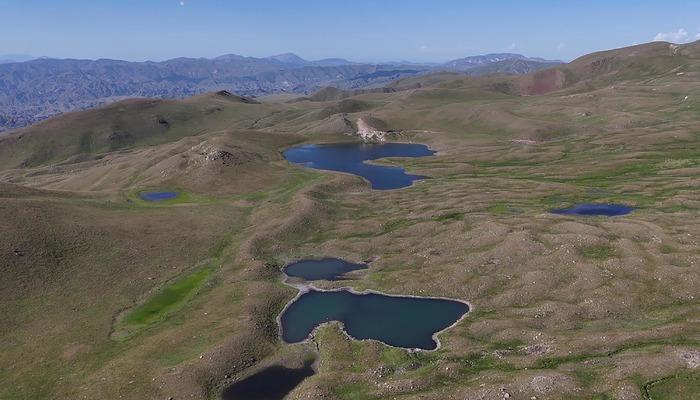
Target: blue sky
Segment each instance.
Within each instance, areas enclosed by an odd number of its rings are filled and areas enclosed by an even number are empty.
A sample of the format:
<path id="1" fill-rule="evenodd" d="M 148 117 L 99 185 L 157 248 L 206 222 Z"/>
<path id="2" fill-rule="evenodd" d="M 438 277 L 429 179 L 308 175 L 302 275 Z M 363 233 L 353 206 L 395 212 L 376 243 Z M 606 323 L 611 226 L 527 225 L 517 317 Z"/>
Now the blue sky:
<path id="1" fill-rule="evenodd" d="M 28 54 L 39 56 L 82 58 L 114 58 L 130 60 L 161 60 L 180 56 L 209 57 L 231 53 L 253 56 L 265 56 L 285 52 L 294 52 L 307 59 L 342 57 L 359 61 L 387 61 L 391 60 L 438 61 L 491 52 L 516 52 L 532 56 L 568 60 L 590 52 L 662 39 L 680 43 L 700 39 L 700 1 L 622 1 L 606 0 L 568 1 L 539 0 L 535 1 L 403 0 L 130 0 L 0 0 L 0 54 Z"/>

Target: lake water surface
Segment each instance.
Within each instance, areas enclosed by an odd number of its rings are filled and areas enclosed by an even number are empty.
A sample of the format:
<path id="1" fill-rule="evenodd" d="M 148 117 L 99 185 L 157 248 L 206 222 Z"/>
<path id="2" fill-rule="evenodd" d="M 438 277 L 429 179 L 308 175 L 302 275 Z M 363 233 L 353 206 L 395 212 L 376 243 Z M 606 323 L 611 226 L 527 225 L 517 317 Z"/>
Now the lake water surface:
<path id="1" fill-rule="evenodd" d="M 293 369 L 280 366 L 275 366 L 267 368 L 242 380 L 234 383 L 223 391 L 222 396 L 222 400 L 281 400 L 306 378 L 312 376 L 315 372 L 312 367 L 312 362 L 307 362 L 303 368 Z"/>
<path id="2" fill-rule="evenodd" d="M 585 203 L 583 204 L 579 204 L 569 208 L 552 210 L 553 213 L 565 215 L 590 216 L 617 216 L 629 214 L 635 209 L 626 205 L 616 204 L 589 204 Z"/>
<path id="3" fill-rule="evenodd" d="M 176 198 L 179 194 L 178 192 L 168 191 L 146 191 L 138 193 L 140 198 L 146 201 L 162 201 Z"/>
<path id="4" fill-rule="evenodd" d="M 326 258 L 322 259 L 308 259 L 295 262 L 288 265 L 284 268 L 284 272 L 287 276 L 302 278 L 309 281 L 316 280 L 328 280 L 330 281 L 343 279 L 346 273 L 357 270 L 367 269 L 369 265 L 361 263 L 353 263 L 337 258 Z"/>
<path id="5" fill-rule="evenodd" d="M 339 144 L 318 145 L 313 144 L 294 147 L 284 151 L 283 155 L 290 162 L 317 169 L 344 172 L 363 177 L 369 181 L 373 189 L 380 190 L 396 189 L 410 186 L 414 181 L 427 178 L 423 176 L 407 174 L 404 169 L 399 167 L 370 164 L 364 162 L 389 157 L 422 157 L 431 156 L 436 153 L 423 144 L 393 143 L 370 144 L 362 143 L 343 143 Z"/>
<path id="6" fill-rule="evenodd" d="M 289 305 L 283 312 L 280 319 L 283 340 L 288 343 L 296 343 L 306 340 L 315 328 L 324 323 L 337 320 L 342 323 L 347 334 L 356 339 L 374 339 L 392 346 L 413 349 L 435 350 L 439 345 L 433 335 L 455 324 L 470 309 L 466 303 L 447 299 L 394 296 L 376 293 L 356 293 L 348 290 L 322 291 L 313 289 L 304 293 Z"/>

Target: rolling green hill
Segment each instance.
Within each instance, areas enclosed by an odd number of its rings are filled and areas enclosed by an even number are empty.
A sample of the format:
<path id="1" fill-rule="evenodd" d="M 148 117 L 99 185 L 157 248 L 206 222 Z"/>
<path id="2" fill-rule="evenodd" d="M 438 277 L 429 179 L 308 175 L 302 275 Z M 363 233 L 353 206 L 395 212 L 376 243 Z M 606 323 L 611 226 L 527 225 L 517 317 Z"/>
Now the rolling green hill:
<path id="1" fill-rule="evenodd" d="M 315 374 L 293 389 L 288 399 L 506 399 L 644 399 L 695 399 L 700 358 L 699 258 L 700 216 L 700 42 L 677 46 L 658 42 L 588 55 L 564 65 L 522 76 L 494 75 L 480 77 L 443 73 L 407 78 L 380 89 L 349 91 L 328 88 L 308 97 L 259 103 L 227 93 L 212 93 L 178 101 L 132 100 L 54 118 L 0 137 L 0 340 L 0 399 L 215 399 L 232 383 L 273 365 L 297 368 L 314 359 Z M 323 326 L 305 343 L 290 345 L 280 342 L 276 317 L 298 292 L 282 282 L 281 266 L 294 260 L 324 257 L 372 261 L 368 270 L 344 280 L 317 283 L 321 289 L 349 288 L 407 295 L 448 297 L 470 302 L 472 309 L 465 319 L 439 335 L 442 346 L 435 352 L 409 352 L 373 341 L 353 341 L 335 324 Z M 405 167 L 409 173 L 430 177 L 401 190 L 375 191 L 355 175 L 314 170 L 286 162 L 281 151 L 298 144 L 358 141 L 354 134 L 360 117 L 393 141 L 425 143 L 438 152 L 434 157 L 379 159 L 374 163 Z M 631 214 L 614 218 L 561 216 L 549 211 L 581 203 L 621 203 L 635 208 Z M 140 191 L 177 191 L 178 197 L 161 203 L 143 201 Z"/>

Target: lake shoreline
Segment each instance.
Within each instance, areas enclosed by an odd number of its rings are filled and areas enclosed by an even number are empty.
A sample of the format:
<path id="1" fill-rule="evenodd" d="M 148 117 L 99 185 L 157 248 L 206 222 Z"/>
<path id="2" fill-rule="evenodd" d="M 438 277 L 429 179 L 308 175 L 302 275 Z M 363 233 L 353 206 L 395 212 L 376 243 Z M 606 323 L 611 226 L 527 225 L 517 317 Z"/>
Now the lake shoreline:
<path id="1" fill-rule="evenodd" d="M 278 336 L 280 341 L 285 344 L 291 344 L 308 343 L 312 341 L 318 329 L 330 324 L 339 324 L 344 335 L 352 340 L 359 341 L 371 341 L 378 342 L 388 347 L 400 349 L 410 352 L 433 352 L 437 351 L 441 348 L 442 344 L 439 338 L 440 334 L 456 326 L 468 316 L 474 309 L 472 303 L 465 300 L 439 296 L 396 295 L 370 289 L 359 291 L 349 286 L 331 289 L 322 289 L 315 286 L 311 283 L 297 283 L 289 282 L 290 277 L 285 274 L 282 283 L 298 290 L 296 296 L 288 302 L 278 315 L 276 319 L 278 326 Z M 349 334 L 342 322 L 335 320 L 322 323 L 316 326 L 309 334 L 306 339 L 298 342 L 290 343 L 283 340 L 283 330 L 281 318 L 290 306 L 302 296 L 310 291 L 325 292 L 338 292 L 345 291 L 357 295 L 366 295 L 373 294 L 390 297 L 399 298 L 411 298 L 429 300 L 442 300 L 462 303 L 467 306 L 467 311 L 462 314 L 454 323 L 432 334 L 431 338 L 436 344 L 435 349 L 410 348 L 391 345 L 376 339 L 358 339 Z"/>
<path id="2" fill-rule="evenodd" d="M 281 150 L 282 157 L 289 162 L 307 168 L 324 171 L 349 174 L 360 178 L 367 182 L 372 190 L 383 191 L 401 189 L 412 186 L 417 181 L 429 179 L 429 176 L 412 174 L 402 167 L 393 165 L 386 165 L 380 162 L 373 162 L 385 158 L 415 158 L 434 157 L 438 152 L 431 149 L 428 145 L 420 143 L 394 142 L 368 143 L 362 142 L 342 142 L 338 143 L 309 143 L 292 146 Z"/>

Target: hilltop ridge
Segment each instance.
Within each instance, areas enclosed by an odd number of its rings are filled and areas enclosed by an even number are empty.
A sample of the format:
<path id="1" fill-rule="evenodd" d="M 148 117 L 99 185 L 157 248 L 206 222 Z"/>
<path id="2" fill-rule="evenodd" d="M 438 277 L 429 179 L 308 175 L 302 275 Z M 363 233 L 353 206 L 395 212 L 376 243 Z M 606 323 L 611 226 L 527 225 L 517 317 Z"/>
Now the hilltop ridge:
<path id="1" fill-rule="evenodd" d="M 447 65 L 375 63 L 359 63 L 337 58 L 309 61 L 290 52 L 269 57 L 259 58 L 228 54 L 210 59 L 181 57 L 158 62 L 131 62 L 107 59 L 90 60 L 41 58 L 20 63 L 0 64 L 0 83 L 5 89 L 0 95 L 0 131 L 22 127 L 61 113 L 89 108 L 131 97 L 144 97 L 168 99 L 177 99 L 212 91 L 224 90 L 250 97 L 278 93 L 309 94 L 325 86 L 333 86 L 343 89 L 355 89 L 379 87 L 398 79 L 444 69 L 455 69 Z M 470 70 L 469 74 L 478 75 L 496 72 L 502 73 L 524 73 L 550 66 L 550 64 L 532 59 L 525 65 L 502 64 L 493 70 L 487 68 L 490 61 L 484 59 Z M 468 70 L 467 66 L 460 66 L 460 70 Z"/>

